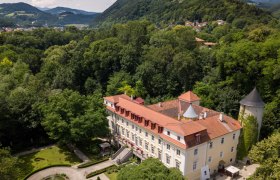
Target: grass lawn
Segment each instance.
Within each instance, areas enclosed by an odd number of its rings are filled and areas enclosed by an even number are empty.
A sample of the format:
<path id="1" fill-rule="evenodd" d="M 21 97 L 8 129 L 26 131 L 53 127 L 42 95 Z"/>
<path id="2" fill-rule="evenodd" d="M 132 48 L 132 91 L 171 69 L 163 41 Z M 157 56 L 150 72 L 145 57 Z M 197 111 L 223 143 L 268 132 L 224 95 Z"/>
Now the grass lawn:
<path id="1" fill-rule="evenodd" d="M 110 174 L 109 175 L 107 171 L 105 174 L 110 180 L 117 180 L 117 177 L 118 173 L 114 172 Z"/>
<path id="2" fill-rule="evenodd" d="M 63 164 L 67 165 L 71 165 L 76 164 L 81 162 L 76 155 L 68 150 L 67 148 L 55 146 L 53 146 L 35 153 L 30 154 L 18 157 L 22 160 L 21 168 L 24 172 L 23 178 L 24 177 L 35 170 L 51 165 Z"/>

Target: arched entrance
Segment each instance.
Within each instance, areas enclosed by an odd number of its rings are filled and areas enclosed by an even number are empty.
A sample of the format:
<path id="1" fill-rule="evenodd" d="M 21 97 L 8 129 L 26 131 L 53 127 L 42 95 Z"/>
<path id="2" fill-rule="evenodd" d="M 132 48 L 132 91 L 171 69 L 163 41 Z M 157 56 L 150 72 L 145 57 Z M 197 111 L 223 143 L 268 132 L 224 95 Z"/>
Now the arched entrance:
<path id="1" fill-rule="evenodd" d="M 225 167 L 225 163 L 222 159 L 220 162 L 219 160 L 218 171 L 219 172 L 224 172 Z"/>

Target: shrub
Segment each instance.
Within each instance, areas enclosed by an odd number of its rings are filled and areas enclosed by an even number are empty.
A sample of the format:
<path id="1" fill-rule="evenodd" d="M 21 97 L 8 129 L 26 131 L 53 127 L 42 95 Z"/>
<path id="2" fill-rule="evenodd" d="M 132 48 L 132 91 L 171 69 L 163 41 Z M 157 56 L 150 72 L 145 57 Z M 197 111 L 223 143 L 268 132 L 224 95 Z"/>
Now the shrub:
<path id="1" fill-rule="evenodd" d="M 87 162 L 78 166 L 78 168 L 85 168 L 99 163 L 104 162 L 110 159 L 108 158 L 103 159 L 98 161 L 93 161 Z"/>
<path id="2" fill-rule="evenodd" d="M 116 165 L 112 165 L 106 168 L 101 169 L 90 173 L 86 176 L 87 179 L 100 174 L 105 173 L 105 172 L 110 170 L 110 172 L 113 168 L 114 169 L 118 167 Z"/>

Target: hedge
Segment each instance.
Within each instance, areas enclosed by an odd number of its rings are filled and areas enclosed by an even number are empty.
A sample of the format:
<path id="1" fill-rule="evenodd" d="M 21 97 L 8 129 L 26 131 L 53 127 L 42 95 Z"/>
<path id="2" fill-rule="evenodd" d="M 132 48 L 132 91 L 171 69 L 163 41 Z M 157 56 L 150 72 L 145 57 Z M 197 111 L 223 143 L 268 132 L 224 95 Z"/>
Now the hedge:
<path id="1" fill-rule="evenodd" d="M 29 177 L 38 172 L 52 167 L 71 167 L 71 165 L 67 164 L 58 164 L 54 165 L 50 165 L 39 169 L 35 170 L 29 174 L 23 179 L 26 180 L 29 178 Z"/>
<path id="2" fill-rule="evenodd" d="M 116 165 L 112 165 L 110 166 L 99 170 L 89 173 L 86 177 L 87 179 L 92 177 L 106 172 L 107 170 L 117 168 L 117 166 Z"/>
<path id="3" fill-rule="evenodd" d="M 93 161 L 87 162 L 78 166 L 78 168 L 85 168 L 99 163 L 104 162 L 110 159 L 108 158 L 103 159 L 98 161 Z"/>

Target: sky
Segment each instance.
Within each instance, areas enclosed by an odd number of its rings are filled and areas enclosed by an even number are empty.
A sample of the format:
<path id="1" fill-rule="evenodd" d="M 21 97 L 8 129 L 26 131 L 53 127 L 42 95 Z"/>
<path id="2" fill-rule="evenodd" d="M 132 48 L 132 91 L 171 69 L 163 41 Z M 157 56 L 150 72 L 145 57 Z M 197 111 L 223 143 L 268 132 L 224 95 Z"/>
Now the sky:
<path id="1" fill-rule="evenodd" d="M 0 3 L 9 3 L 24 2 L 32 5 L 38 7 L 46 7 L 51 8 L 59 6 L 65 7 L 69 7 L 71 8 L 84 10 L 92 12 L 102 12 L 105 10 L 115 2 L 117 0 L 0 0 Z"/>

